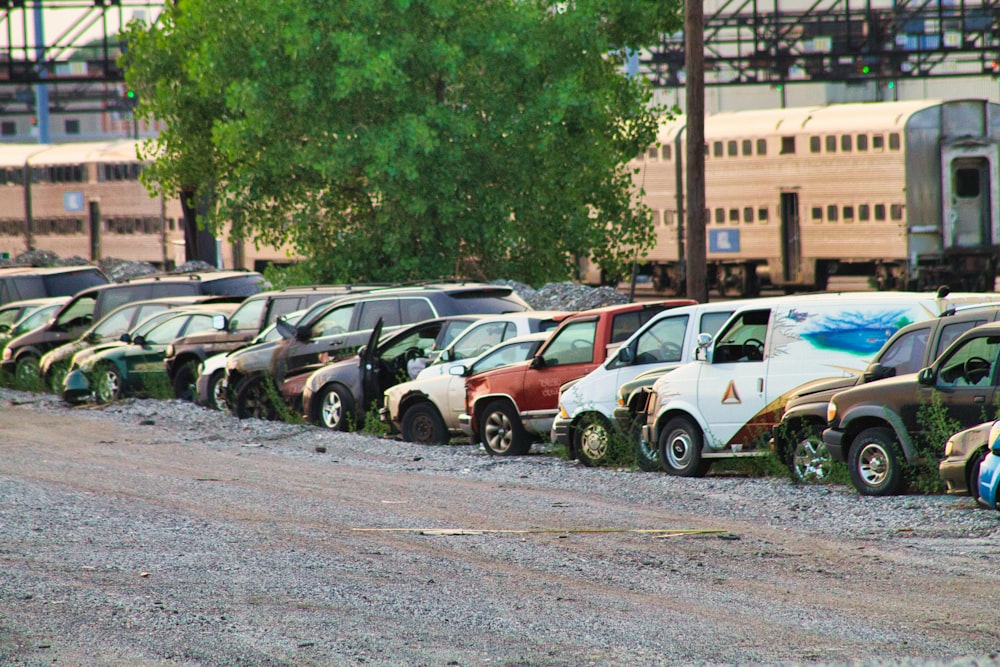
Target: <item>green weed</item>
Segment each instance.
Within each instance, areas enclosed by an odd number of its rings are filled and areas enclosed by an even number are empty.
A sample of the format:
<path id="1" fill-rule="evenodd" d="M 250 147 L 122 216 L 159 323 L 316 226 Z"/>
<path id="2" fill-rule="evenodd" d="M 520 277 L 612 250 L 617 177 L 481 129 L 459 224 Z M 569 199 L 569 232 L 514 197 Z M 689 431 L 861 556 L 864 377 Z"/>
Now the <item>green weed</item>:
<path id="1" fill-rule="evenodd" d="M 962 428 L 961 422 L 949 416 L 947 408 L 943 403 L 939 392 L 933 391 L 930 403 L 921 405 L 917 413 L 917 421 L 921 431 L 913 441 L 918 453 L 918 459 L 906 467 L 912 486 L 917 492 L 928 494 L 940 493 L 944 491 L 946 486 L 940 478 L 938 470 L 938 464 L 947 439 Z"/>

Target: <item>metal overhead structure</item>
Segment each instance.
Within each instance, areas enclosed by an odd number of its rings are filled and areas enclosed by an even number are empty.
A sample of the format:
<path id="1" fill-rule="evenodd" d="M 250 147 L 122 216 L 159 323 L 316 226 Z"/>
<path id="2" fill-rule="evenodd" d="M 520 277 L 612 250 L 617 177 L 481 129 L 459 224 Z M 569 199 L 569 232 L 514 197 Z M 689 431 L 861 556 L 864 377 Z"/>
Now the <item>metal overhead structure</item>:
<path id="1" fill-rule="evenodd" d="M 900 79 L 1000 75 L 1000 0 L 725 0 L 715 11 L 705 11 L 704 28 L 705 56 L 705 85 L 748 84 L 769 84 L 776 87 L 789 83 L 812 82 L 876 82 L 891 90 Z M 663 35 L 659 43 L 640 54 L 640 73 L 650 78 L 656 88 L 684 86 L 684 34 Z"/>

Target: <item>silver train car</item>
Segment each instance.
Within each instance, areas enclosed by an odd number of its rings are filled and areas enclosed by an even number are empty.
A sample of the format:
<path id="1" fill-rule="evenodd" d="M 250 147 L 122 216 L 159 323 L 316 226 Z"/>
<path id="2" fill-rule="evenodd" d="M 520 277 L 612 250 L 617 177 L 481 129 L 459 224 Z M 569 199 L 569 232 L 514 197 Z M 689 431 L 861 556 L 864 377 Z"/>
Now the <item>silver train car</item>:
<path id="1" fill-rule="evenodd" d="M 706 250 L 711 286 L 726 295 L 755 296 L 763 286 L 791 291 L 825 289 L 831 276 L 865 276 L 876 289 L 931 289 L 943 284 L 962 290 L 992 290 L 1000 262 L 1000 203 L 998 169 L 1000 162 L 1000 105 L 983 100 L 921 100 L 718 113 L 705 118 Z M 639 273 L 650 277 L 659 290 L 683 292 L 686 152 L 684 116 L 663 122 L 656 143 L 633 162 L 635 186 L 644 190 L 644 201 L 653 212 L 656 246 L 639 259 Z M 586 282 L 599 282 L 599 277 L 584 267 Z"/>
<path id="2" fill-rule="evenodd" d="M 186 258 L 184 220 L 180 199 L 176 193 L 152 196 L 138 180 L 144 166 L 137 153 L 140 140 L 127 140 L 57 144 L 0 144 L 0 258 L 12 258 L 30 249 L 51 251 L 61 257 L 77 256 L 92 261 L 110 257 L 133 261 L 147 261 L 162 269 L 169 269 L 184 263 Z M 216 263 L 219 268 L 251 269 L 260 270 L 267 262 L 286 263 L 294 259 L 286 248 L 256 248 L 251 244 L 219 241 L 216 250 Z"/>

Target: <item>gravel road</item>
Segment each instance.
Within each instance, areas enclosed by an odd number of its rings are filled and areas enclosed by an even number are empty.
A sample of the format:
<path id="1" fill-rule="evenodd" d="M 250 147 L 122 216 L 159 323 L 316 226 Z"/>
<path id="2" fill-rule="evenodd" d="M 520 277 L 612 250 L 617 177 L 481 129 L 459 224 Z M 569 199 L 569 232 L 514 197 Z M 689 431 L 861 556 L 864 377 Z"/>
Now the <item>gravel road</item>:
<path id="1" fill-rule="evenodd" d="M 473 665 L 930 664 L 999 665 L 998 513 L 977 508 L 970 499 L 936 496 L 862 498 L 847 487 L 796 486 L 785 480 L 716 475 L 694 480 L 623 470 L 589 469 L 547 454 L 498 459 L 470 446 L 429 447 L 290 424 L 239 420 L 178 401 L 128 401 L 102 408 L 69 408 L 51 396 L 0 390 L 0 665 Z"/>

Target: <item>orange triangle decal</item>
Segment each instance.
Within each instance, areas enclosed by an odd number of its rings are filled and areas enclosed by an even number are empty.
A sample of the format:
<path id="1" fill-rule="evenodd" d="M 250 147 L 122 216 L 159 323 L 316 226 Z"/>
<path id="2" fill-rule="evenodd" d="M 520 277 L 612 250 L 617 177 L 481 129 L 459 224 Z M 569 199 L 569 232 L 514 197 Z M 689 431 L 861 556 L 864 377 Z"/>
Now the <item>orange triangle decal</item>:
<path id="1" fill-rule="evenodd" d="M 734 381 L 730 380 L 728 384 L 721 402 L 723 404 L 741 404 L 742 402 L 735 386 Z"/>

